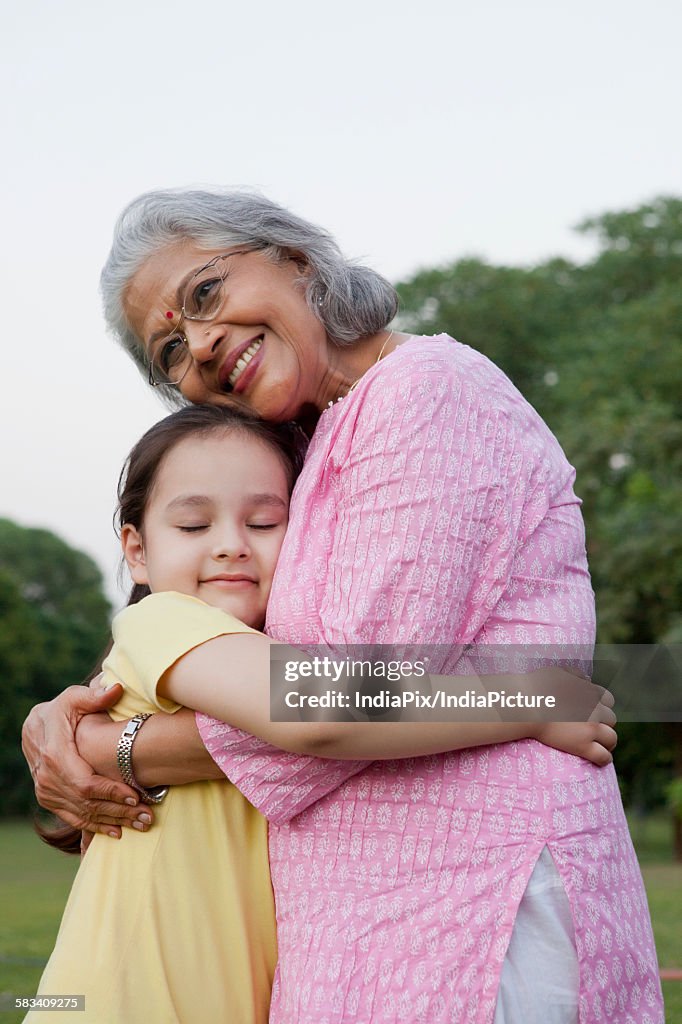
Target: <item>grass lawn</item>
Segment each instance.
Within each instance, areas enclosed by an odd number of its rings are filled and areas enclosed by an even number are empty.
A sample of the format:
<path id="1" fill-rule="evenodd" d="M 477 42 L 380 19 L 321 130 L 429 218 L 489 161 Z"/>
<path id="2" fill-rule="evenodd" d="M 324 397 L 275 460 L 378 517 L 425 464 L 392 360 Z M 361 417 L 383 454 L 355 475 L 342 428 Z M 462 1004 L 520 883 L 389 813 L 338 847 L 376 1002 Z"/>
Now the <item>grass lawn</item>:
<path id="1" fill-rule="evenodd" d="M 660 968 L 682 968 L 682 865 L 672 863 L 672 832 L 668 818 L 663 815 L 653 815 L 643 819 L 628 815 L 631 832 L 642 868 L 652 919 Z M 682 981 L 663 982 L 667 1024 L 682 1024 Z"/>
<path id="2" fill-rule="evenodd" d="M 34 994 L 44 964 L 51 950 L 78 859 L 57 853 L 44 846 L 25 822 L 0 822 L 0 980 L 0 1024 L 19 1024 L 25 1012 L 13 1009 L 14 996 Z M 641 863 L 651 909 L 661 967 L 682 967 L 682 866 L 672 864 L 668 821 L 663 818 L 653 817 L 643 820 L 631 819 L 631 828 Z M 668 1024 L 682 1024 L 682 982 L 664 982 Z"/>
<path id="3" fill-rule="evenodd" d="M 1 822 L 0 827 L 0 947 L 0 1021 L 4 1024 L 13 1024 L 22 1020 L 26 1012 L 13 1010 L 15 996 L 29 996 L 34 994 L 45 962 L 53 946 L 62 912 L 79 860 L 51 850 L 40 841 L 29 825 L 23 822 Z"/>

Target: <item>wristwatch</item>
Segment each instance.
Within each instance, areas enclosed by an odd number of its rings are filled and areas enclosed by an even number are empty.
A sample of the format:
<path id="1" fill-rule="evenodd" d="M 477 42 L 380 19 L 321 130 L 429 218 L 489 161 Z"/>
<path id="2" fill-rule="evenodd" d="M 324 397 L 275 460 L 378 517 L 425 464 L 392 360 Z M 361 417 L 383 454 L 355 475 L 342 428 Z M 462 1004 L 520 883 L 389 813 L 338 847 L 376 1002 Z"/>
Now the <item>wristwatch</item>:
<path id="1" fill-rule="evenodd" d="M 150 713 L 140 713 L 132 718 L 125 726 L 117 744 L 117 764 L 124 782 L 135 789 L 140 795 L 142 801 L 148 804 L 160 804 L 165 797 L 170 787 L 164 786 L 159 786 L 147 789 L 138 784 L 134 776 L 132 764 L 132 748 L 137 734 L 146 720 L 151 717 Z"/>

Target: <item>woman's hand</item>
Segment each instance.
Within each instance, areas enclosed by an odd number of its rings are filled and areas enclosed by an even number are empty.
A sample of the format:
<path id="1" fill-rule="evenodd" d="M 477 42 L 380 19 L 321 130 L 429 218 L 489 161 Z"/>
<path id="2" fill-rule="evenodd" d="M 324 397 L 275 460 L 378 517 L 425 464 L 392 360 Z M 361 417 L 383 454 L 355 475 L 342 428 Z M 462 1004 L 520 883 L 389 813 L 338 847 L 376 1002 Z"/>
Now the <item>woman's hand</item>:
<path id="1" fill-rule="evenodd" d="M 68 688 L 54 700 L 37 705 L 28 716 L 22 731 L 22 748 L 33 778 L 38 803 L 71 826 L 120 838 L 122 825 L 132 825 L 143 831 L 151 824 L 152 816 L 148 807 L 139 803 L 138 794 L 124 783 L 97 775 L 88 763 L 80 757 L 75 738 L 76 729 L 82 718 L 112 706 L 121 697 L 121 688 L 117 685 L 106 691 L 77 685 Z"/>

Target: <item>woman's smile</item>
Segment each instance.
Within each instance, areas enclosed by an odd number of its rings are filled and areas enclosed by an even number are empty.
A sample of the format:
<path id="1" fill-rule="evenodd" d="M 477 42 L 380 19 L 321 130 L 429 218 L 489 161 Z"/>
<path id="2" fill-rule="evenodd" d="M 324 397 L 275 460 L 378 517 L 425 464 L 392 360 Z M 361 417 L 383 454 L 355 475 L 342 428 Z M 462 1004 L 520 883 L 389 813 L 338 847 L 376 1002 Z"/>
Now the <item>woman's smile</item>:
<path id="1" fill-rule="evenodd" d="M 218 378 L 221 389 L 227 392 L 233 391 L 239 393 L 244 391 L 255 375 L 263 359 L 264 333 L 236 348 L 233 352 L 229 353 L 220 368 Z"/>

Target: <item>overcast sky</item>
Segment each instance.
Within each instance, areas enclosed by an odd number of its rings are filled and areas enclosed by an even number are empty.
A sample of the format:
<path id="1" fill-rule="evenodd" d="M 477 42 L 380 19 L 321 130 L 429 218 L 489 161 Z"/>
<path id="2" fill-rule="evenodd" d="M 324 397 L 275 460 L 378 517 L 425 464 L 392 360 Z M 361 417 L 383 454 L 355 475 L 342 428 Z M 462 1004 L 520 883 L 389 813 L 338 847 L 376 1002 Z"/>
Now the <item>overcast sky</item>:
<path id="1" fill-rule="evenodd" d="M 104 331 L 96 286 L 118 211 L 135 194 L 156 186 L 211 184 L 254 187 L 334 232 L 346 254 L 363 259 L 395 281 L 425 267 L 476 253 L 495 262 L 528 263 L 557 253 L 584 259 L 593 250 L 570 229 L 587 215 L 639 204 L 660 193 L 682 193 L 681 70 L 682 5 L 676 0 L 574 0 L 560 5 L 547 0 L 421 0 L 348 0 L 335 4 L 262 0 L 258 4 L 124 0 L 105 5 L 75 0 L 36 0 L 4 7 L 0 32 L 2 112 L 2 351 L 4 388 L 1 413 L 3 465 L 0 513 L 27 525 L 46 526 L 92 555 L 104 569 L 109 593 L 116 598 L 117 545 L 110 527 L 116 479 L 126 453 L 145 428 L 164 414 L 164 409 Z"/>

